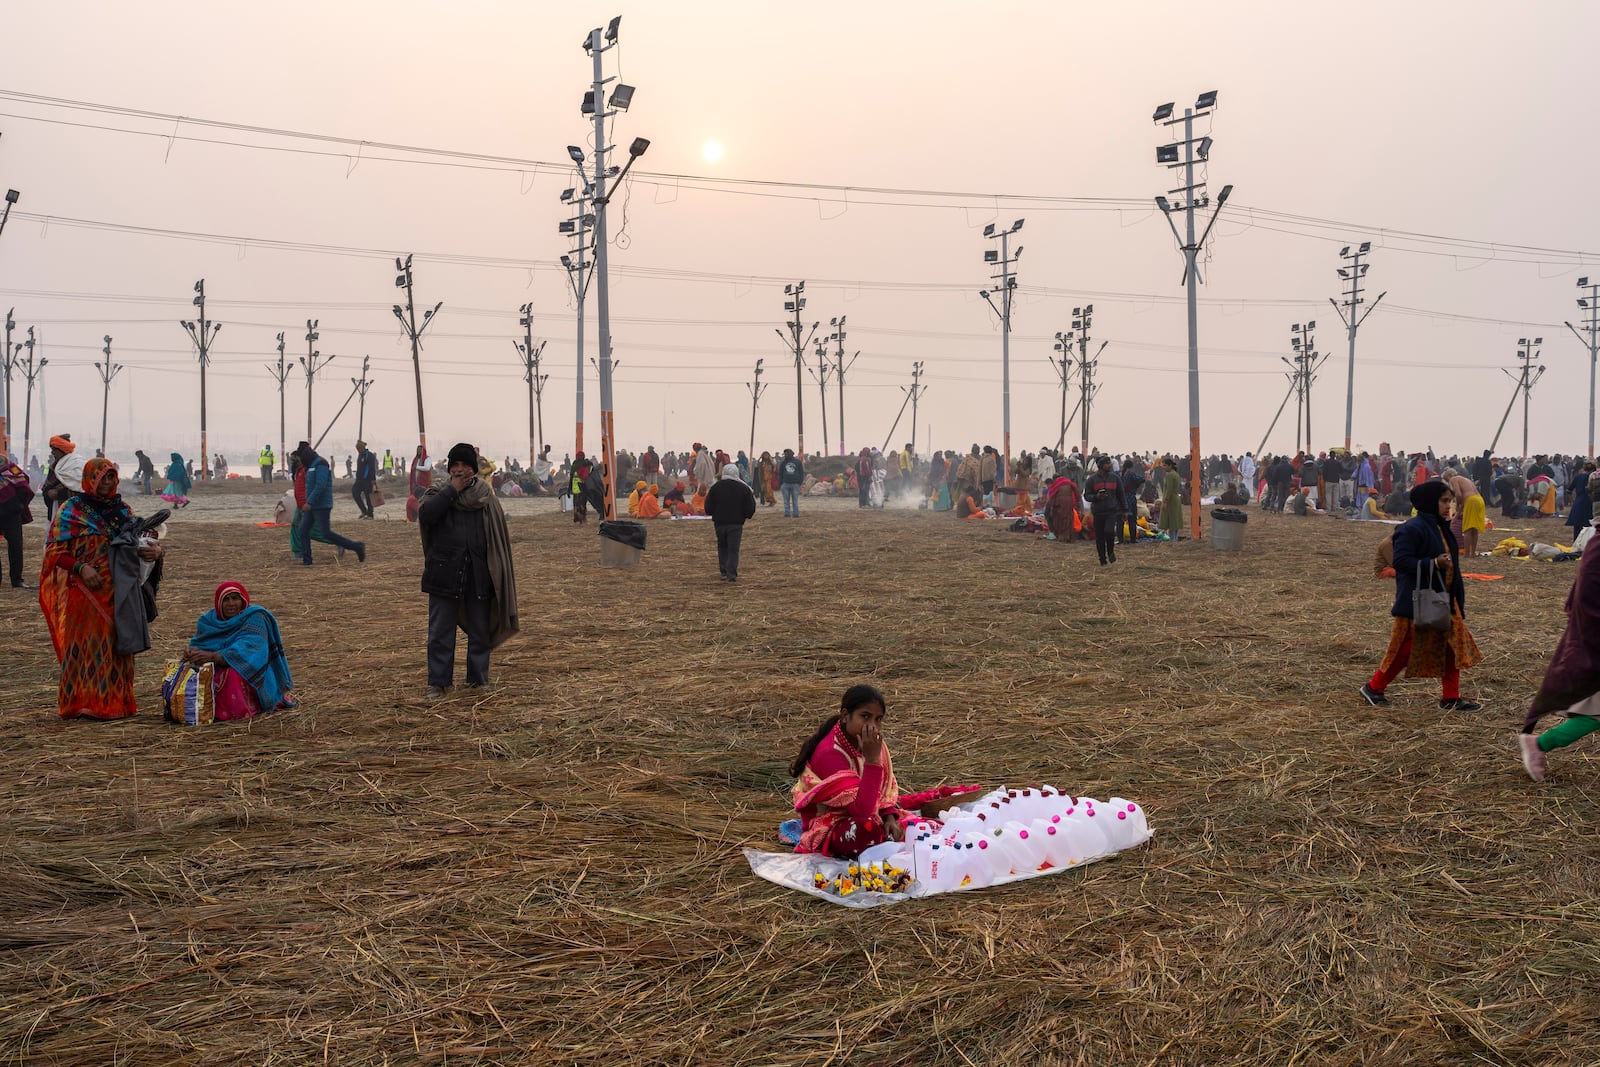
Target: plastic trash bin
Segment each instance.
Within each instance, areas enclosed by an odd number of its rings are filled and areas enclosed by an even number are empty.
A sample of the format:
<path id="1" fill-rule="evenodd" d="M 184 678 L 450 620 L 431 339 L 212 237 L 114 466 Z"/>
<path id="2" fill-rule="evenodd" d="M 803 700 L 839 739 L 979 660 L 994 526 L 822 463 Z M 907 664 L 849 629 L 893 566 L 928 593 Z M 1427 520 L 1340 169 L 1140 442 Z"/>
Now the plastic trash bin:
<path id="1" fill-rule="evenodd" d="M 1234 508 L 1218 508 L 1211 512 L 1213 522 L 1210 542 L 1213 549 L 1227 551 L 1237 551 L 1243 548 L 1248 517 L 1244 511 Z"/>
<path id="2" fill-rule="evenodd" d="M 639 565 L 646 542 L 646 529 L 641 523 L 626 521 L 602 521 L 599 526 L 600 540 L 600 565 L 608 567 L 625 567 Z"/>

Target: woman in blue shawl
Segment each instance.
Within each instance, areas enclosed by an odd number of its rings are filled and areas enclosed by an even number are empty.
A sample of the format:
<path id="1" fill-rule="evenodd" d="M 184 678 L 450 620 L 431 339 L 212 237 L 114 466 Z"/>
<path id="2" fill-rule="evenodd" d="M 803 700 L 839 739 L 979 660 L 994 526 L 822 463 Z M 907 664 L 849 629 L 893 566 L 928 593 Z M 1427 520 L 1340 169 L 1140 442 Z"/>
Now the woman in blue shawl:
<path id="1" fill-rule="evenodd" d="M 171 461 L 166 470 L 168 484 L 161 497 L 178 508 L 186 506 L 188 502 L 188 494 L 192 486 L 192 481 L 188 473 L 186 463 L 181 455 L 175 451 L 170 453 Z"/>
<path id="2" fill-rule="evenodd" d="M 241 583 L 229 581 L 218 586 L 214 596 L 214 609 L 199 618 L 194 636 L 182 658 L 187 664 L 214 664 L 215 719 L 222 720 L 249 718 L 266 711 L 296 706 L 290 694 L 293 685 L 275 617 L 265 608 L 250 605 L 248 592 Z"/>

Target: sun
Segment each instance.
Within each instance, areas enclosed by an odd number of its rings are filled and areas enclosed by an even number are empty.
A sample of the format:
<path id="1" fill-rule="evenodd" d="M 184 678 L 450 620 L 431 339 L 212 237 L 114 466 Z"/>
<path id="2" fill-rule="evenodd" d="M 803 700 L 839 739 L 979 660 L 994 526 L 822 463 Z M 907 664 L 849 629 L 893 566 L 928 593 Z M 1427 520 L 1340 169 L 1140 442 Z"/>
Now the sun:
<path id="1" fill-rule="evenodd" d="M 708 141 L 703 145 L 702 152 L 703 159 L 709 163 L 715 163 L 721 160 L 723 156 L 723 147 L 718 141 Z"/>

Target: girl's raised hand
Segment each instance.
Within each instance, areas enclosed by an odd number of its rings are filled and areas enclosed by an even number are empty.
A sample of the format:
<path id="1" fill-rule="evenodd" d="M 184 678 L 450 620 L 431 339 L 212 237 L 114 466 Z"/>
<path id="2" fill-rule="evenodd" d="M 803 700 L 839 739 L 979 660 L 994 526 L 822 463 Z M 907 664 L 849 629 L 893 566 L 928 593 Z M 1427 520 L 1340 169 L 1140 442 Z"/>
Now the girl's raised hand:
<path id="1" fill-rule="evenodd" d="M 881 764 L 883 751 L 883 742 L 880 723 L 869 719 L 862 727 L 861 746 L 862 753 L 867 763 L 875 765 Z"/>

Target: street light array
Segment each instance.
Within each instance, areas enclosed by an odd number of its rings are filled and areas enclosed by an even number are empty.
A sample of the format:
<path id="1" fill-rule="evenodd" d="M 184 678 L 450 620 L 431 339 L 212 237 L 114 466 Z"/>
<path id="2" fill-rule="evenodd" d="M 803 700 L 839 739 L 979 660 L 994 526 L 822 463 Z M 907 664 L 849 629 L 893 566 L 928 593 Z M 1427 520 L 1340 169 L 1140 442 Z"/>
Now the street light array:
<path id="1" fill-rule="evenodd" d="M 209 454 L 208 449 L 206 371 L 209 361 L 210 346 L 222 324 L 213 322 L 206 317 L 206 304 L 205 281 L 202 277 L 195 283 L 192 304 L 200 310 L 198 320 L 184 320 L 180 323 L 196 347 L 200 369 L 200 378 L 201 480 L 209 480 Z"/>
<path id="2" fill-rule="evenodd" d="M 985 250 L 983 262 L 999 268 L 990 278 L 999 282 L 998 289 L 1001 300 L 996 304 L 990 289 L 980 290 L 980 295 L 1000 319 L 1002 338 L 1002 416 L 1003 468 L 998 477 L 998 484 L 1009 485 L 1011 470 L 1009 340 L 1011 329 L 1011 310 L 1017 279 L 1012 269 L 1024 250 L 1019 244 L 1013 253 L 1010 249 L 1010 238 L 1021 231 L 1025 220 L 1017 219 L 1007 228 L 997 231 L 995 224 L 986 224 L 983 233 L 985 238 L 999 241 L 999 248 Z"/>
<path id="3" fill-rule="evenodd" d="M 1343 302 L 1329 301 L 1334 305 L 1346 327 L 1349 347 L 1347 374 L 1347 389 L 1344 446 L 1347 453 L 1351 450 L 1352 439 L 1355 354 L 1357 330 L 1387 293 L 1380 293 L 1365 311 L 1361 311 L 1364 278 L 1369 267 L 1362 259 L 1371 252 L 1371 242 L 1362 242 L 1353 249 L 1349 246 L 1342 248 L 1339 254 L 1347 265 L 1337 269 L 1337 274 L 1346 284 Z M 1307 449 L 1314 448 L 1308 432 Z"/>

